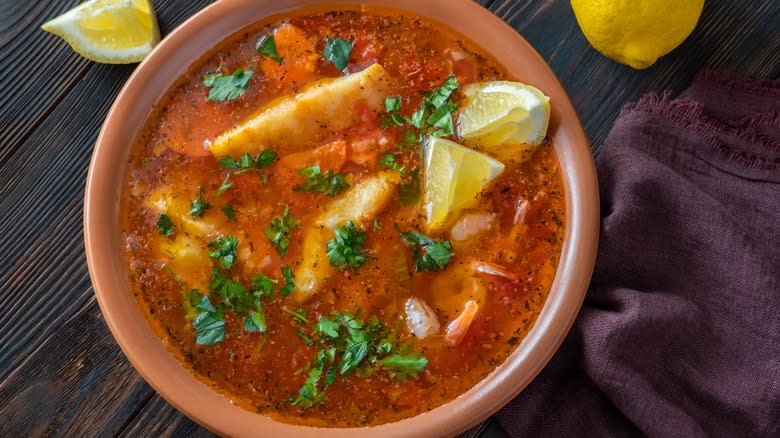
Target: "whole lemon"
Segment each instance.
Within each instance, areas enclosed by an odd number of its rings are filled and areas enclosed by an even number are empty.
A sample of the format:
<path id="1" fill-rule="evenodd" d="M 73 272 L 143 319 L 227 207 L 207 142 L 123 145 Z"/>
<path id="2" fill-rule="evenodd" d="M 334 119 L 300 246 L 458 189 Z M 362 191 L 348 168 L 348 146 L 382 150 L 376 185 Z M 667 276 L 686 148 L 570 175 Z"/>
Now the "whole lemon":
<path id="1" fill-rule="evenodd" d="M 580 27 L 588 40 L 593 47 L 607 57 L 637 69 L 644 69 L 655 63 L 658 58 L 668 53 L 682 43 L 695 27 L 702 11 L 704 0 L 571 0 L 571 4 Z"/>

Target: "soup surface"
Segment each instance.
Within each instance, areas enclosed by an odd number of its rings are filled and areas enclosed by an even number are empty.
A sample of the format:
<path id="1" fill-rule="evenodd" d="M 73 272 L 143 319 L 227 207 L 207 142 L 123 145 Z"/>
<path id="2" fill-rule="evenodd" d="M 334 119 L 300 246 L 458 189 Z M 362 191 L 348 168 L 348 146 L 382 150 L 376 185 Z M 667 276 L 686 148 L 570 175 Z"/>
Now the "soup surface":
<path id="1" fill-rule="evenodd" d="M 254 27 L 221 44 L 172 88 L 148 123 L 131 157 L 121 212 L 127 267 L 134 290 L 151 323 L 174 354 L 204 380 L 241 406 L 289 422 L 334 427 L 373 425 L 402 419 L 434 408 L 467 391 L 506 359 L 532 326 L 546 298 L 560 254 L 565 220 L 563 188 L 552 146 L 493 148 L 481 151 L 501 162 L 503 170 L 478 193 L 433 226 L 430 220 L 429 178 L 423 152 L 437 137 L 459 141 L 453 126 L 464 100 L 463 87 L 475 82 L 511 79 L 493 59 L 457 34 L 421 18 L 370 10 L 300 14 Z"/>

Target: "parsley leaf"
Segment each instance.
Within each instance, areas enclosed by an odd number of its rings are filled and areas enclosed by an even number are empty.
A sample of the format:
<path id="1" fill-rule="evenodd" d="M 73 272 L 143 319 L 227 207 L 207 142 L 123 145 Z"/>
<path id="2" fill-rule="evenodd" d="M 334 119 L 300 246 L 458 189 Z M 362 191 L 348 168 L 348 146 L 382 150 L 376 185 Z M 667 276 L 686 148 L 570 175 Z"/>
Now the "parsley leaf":
<path id="1" fill-rule="evenodd" d="M 413 256 L 415 260 L 417 272 L 431 272 L 445 269 L 453 255 L 451 241 L 446 241 L 440 242 L 423 235 L 414 231 L 400 232 L 401 239 L 413 248 Z"/>
<path id="2" fill-rule="evenodd" d="M 310 370 L 306 380 L 300 389 L 297 397 L 289 401 L 292 404 L 306 408 L 310 407 L 324 399 L 325 393 L 320 391 L 317 386 L 324 370 L 315 367 Z"/>
<path id="3" fill-rule="evenodd" d="M 399 165 L 396 161 L 396 156 L 390 153 L 385 153 L 379 157 L 379 164 L 392 169 L 402 174 L 405 172 L 405 168 Z"/>
<path id="4" fill-rule="evenodd" d="M 234 264 L 236 256 L 236 251 L 238 243 L 238 239 L 234 236 L 227 238 L 221 236 L 216 239 L 208 243 L 208 247 L 214 249 L 208 253 L 210 257 L 218 260 L 223 268 L 228 270 L 232 268 Z"/>
<path id="5" fill-rule="evenodd" d="M 230 181 L 232 174 L 233 173 L 228 173 L 219 188 L 214 192 L 214 196 L 218 197 L 227 190 L 233 186 L 233 185 L 232 181 Z"/>
<path id="6" fill-rule="evenodd" d="M 250 310 L 255 304 L 255 300 L 246 287 L 240 283 L 223 276 L 217 268 L 212 269 L 212 277 L 209 283 L 210 294 L 215 297 L 219 297 L 224 306 L 236 313 L 243 314 Z"/>
<path id="7" fill-rule="evenodd" d="M 263 274 L 259 274 L 253 278 L 250 290 L 253 294 L 255 296 L 259 298 L 266 297 L 273 297 L 273 286 L 279 282 L 274 279 L 270 278 Z"/>
<path id="8" fill-rule="evenodd" d="M 366 262 L 371 258 L 364 255 L 367 251 L 363 247 L 366 235 L 365 231 L 356 227 L 351 220 L 345 226 L 339 227 L 334 230 L 335 239 L 331 240 L 327 243 L 327 254 L 331 265 L 342 270 L 349 268 L 355 270 Z"/>
<path id="9" fill-rule="evenodd" d="M 210 88 L 207 99 L 210 101 L 218 101 L 235 100 L 246 92 L 247 85 L 249 80 L 253 74 L 252 70 L 238 69 L 231 74 L 223 74 L 219 73 L 207 75 L 203 79 L 203 83 Z"/>
<path id="10" fill-rule="evenodd" d="M 222 207 L 222 210 L 225 215 L 228 219 L 232 221 L 236 219 L 236 214 L 234 209 L 231 204 L 227 204 Z"/>
<path id="11" fill-rule="evenodd" d="M 295 310 L 290 309 L 286 306 L 282 306 L 282 311 L 291 315 L 292 319 L 296 322 L 300 324 L 309 324 L 310 322 L 306 317 L 306 313 L 305 309 L 301 307 Z"/>
<path id="12" fill-rule="evenodd" d="M 203 197 L 204 191 L 201 186 L 199 189 L 199 197 L 194 201 L 192 201 L 191 206 L 189 213 L 193 218 L 201 217 L 210 206 L 210 203 Z"/>
<path id="13" fill-rule="evenodd" d="M 339 334 L 339 324 L 335 321 L 325 316 L 321 316 L 316 325 L 316 330 L 323 335 L 332 338 L 338 338 Z"/>
<path id="14" fill-rule="evenodd" d="M 249 315 L 245 316 L 243 320 L 243 326 L 244 332 L 249 333 L 265 333 L 267 329 L 265 318 L 264 309 L 262 302 L 257 303 L 257 310 L 249 312 Z"/>
<path id="15" fill-rule="evenodd" d="M 161 235 L 169 237 L 173 235 L 173 230 L 174 226 L 169 216 L 165 214 L 160 214 L 157 221 L 157 226 L 158 230 Z"/>
<path id="16" fill-rule="evenodd" d="M 284 211 L 281 217 L 273 218 L 268 226 L 264 230 L 264 234 L 269 241 L 273 244 L 277 252 L 281 257 L 285 257 L 290 243 L 290 233 L 292 229 L 300 226 L 300 223 L 290 214 L 288 206 L 285 205 Z"/>
<path id="17" fill-rule="evenodd" d="M 238 169 L 240 173 L 251 170 L 259 170 L 272 164 L 277 157 L 278 154 L 272 150 L 264 150 L 254 157 L 247 153 L 244 154 L 237 160 L 230 156 L 226 156 L 220 159 L 219 162 L 220 167 L 224 169 Z"/>
<path id="18" fill-rule="evenodd" d="M 336 66 L 337 70 L 344 72 L 348 64 L 351 51 L 353 47 L 353 43 L 339 38 L 327 38 L 323 54 L 324 57 Z"/>
<path id="19" fill-rule="evenodd" d="M 385 368 L 399 380 L 404 380 L 409 377 L 416 377 L 417 373 L 421 372 L 428 366 L 428 359 L 424 356 L 416 352 L 412 352 L 406 355 L 396 354 L 383 358 L 377 362 Z"/>
<path id="20" fill-rule="evenodd" d="M 275 40 L 273 35 L 263 35 L 258 41 L 256 47 L 257 52 L 268 57 L 281 64 L 283 62 L 283 58 L 278 56 Z"/>
<path id="21" fill-rule="evenodd" d="M 385 108 L 388 113 L 396 112 L 400 111 L 401 104 L 401 100 L 399 96 L 392 96 L 386 98 L 384 102 Z"/>
<path id="22" fill-rule="evenodd" d="M 307 335 L 301 330 L 298 328 L 296 328 L 296 333 L 301 340 L 308 346 L 312 346 L 314 343 L 313 339 Z"/>
<path id="23" fill-rule="evenodd" d="M 281 267 L 281 272 L 283 276 L 285 282 L 280 288 L 280 294 L 283 296 L 287 296 L 294 290 L 295 286 L 294 282 L 294 278 L 292 270 L 289 265 L 284 265 L 286 266 Z"/>
<path id="24" fill-rule="evenodd" d="M 189 291 L 188 297 L 190 304 L 196 313 L 196 315 L 192 320 L 192 325 L 196 332 L 196 343 L 200 345 L 212 345 L 224 341 L 225 337 L 224 322 L 224 318 L 221 311 L 214 307 L 210 301 L 208 296 L 202 295 L 196 290 Z"/>
<path id="25" fill-rule="evenodd" d="M 328 170 L 325 174 L 321 173 L 319 164 L 317 164 L 300 169 L 297 172 L 307 178 L 307 181 L 295 187 L 294 191 L 310 191 L 324 193 L 331 197 L 335 196 L 349 188 L 349 185 L 346 180 L 346 174 L 342 173 L 334 174 L 332 170 Z"/>

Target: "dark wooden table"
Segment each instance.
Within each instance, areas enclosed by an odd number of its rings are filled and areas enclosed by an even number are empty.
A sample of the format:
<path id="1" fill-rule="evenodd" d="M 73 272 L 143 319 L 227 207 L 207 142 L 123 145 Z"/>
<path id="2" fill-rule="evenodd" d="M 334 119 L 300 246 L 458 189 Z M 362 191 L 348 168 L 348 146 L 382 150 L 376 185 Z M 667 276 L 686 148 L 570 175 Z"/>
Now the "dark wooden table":
<path id="1" fill-rule="evenodd" d="M 158 395 L 128 363 L 106 327 L 93 294 L 86 267 L 82 234 L 82 205 L 84 182 L 93 145 L 106 112 L 134 66 L 98 65 L 77 56 L 64 42 L 38 29 L 43 22 L 74 6 L 78 0 L 0 0 L 0 402 L 0 437 L 50 436 L 212 436 L 208 432 L 178 412 Z M 742 76 L 776 78 L 780 75 L 780 0 L 707 0 L 699 26 L 681 47 L 647 70 L 639 71 L 609 61 L 593 50 L 581 34 L 567 0 L 483 0 L 479 1 L 521 33 L 551 65 L 570 94 L 596 152 L 604 140 L 621 106 L 647 92 L 682 91 L 701 68 L 726 69 Z M 154 0 L 163 36 L 210 0 Z M 469 434 L 474 437 L 487 427 L 486 435 L 501 436 L 495 424 L 485 425 Z"/>

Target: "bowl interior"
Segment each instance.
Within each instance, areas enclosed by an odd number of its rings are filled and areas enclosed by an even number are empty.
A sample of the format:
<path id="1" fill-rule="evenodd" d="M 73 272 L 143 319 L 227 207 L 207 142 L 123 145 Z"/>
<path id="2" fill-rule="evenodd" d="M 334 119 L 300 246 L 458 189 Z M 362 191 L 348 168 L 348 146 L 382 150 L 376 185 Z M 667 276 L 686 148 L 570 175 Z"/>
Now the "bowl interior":
<path id="1" fill-rule="evenodd" d="M 148 325 L 131 292 L 122 256 L 119 216 L 119 201 L 131 148 L 155 105 L 180 76 L 210 49 L 242 28 L 272 16 L 311 7 L 333 9 L 366 3 L 409 11 L 445 25 L 463 35 L 494 56 L 514 78 L 535 86 L 551 97 L 552 113 L 549 133 L 561 166 L 566 194 L 566 233 L 559 266 L 547 301 L 531 331 L 507 360 L 476 386 L 456 399 L 426 413 L 397 422 L 371 427 L 371 433 L 386 436 L 426 437 L 451 435 L 462 431 L 493 413 L 525 387 L 549 360 L 567 333 L 581 305 L 594 263 L 598 231 L 598 196 L 594 166 L 586 136 L 565 91 L 544 61 L 517 33 L 489 12 L 470 0 L 387 0 L 327 2 L 312 0 L 221 0 L 197 14 L 166 38 L 137 69 L 125 86 L 111 109 L 95 146 L 86 187 L 84 228 L 88 264 L 95 292 L 109 328 L 133 365 L 160 394 L 185 414 L 213 431 L 230 436 L 291 434 L 297 437 L 364 437 L 365 429 L 320 429 L 281 423 L 237 407 L 199 380 L 177 361 Z"/>

